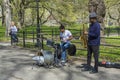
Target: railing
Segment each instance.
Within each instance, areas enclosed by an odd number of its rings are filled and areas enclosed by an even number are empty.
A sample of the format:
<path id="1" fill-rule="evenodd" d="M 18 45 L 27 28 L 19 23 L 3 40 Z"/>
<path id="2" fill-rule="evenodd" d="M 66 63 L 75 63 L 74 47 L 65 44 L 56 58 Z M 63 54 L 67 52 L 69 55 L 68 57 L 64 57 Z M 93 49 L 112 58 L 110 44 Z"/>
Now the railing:
<path id="1" fill-rule="evenodd" d="M 23 48 L 24 47 L 26 46 L 26 42 L 30 42 L 34 44 L 36 43 L 36 30 L 23 30 L 25 31 L 18 32 L 18 36 L 20 40 L 23 44 Z M 50 29 L 52 30 L 42 30 L 42 32 L 43 40 L 48 39 L 56 40 L 59 39 L 59 31 L 54 29 Z M 72 43 L 78 44 L 78 43 L 81 44 L 81 42 L 82 41 L 78 40 L 80 36 L 82 31 L 80 30 L 70 29 L 75 39 L 75 42 L 73 39 Z M 119 37 L 116 38 L 117 37 L 112 38 L 114 37 L 110 37 L 110 34 L 111 33 L 105 33 L 108 34 L 109 34 L 109 36 L 107 35 L 105 37 L 101 37 L 101 39 L 110 40 L 116 40 L 116 41 L 120 40 L 119 33 L 113 33 L 116 34 L 114 35 Z M 116 47 L 120 47 L 120 44 L 111 44 L 103 43 L 105 44 L 101 43 L 101 46 L 105 46 Z M 118 32 L 120 31 L 120 30 L 118 31 L 118 29 L 116 29 L 117 31 Z M 105 32 L 107 32 L 106 30 Z M 77 42 L 76 41 L 77 39 Z"/>

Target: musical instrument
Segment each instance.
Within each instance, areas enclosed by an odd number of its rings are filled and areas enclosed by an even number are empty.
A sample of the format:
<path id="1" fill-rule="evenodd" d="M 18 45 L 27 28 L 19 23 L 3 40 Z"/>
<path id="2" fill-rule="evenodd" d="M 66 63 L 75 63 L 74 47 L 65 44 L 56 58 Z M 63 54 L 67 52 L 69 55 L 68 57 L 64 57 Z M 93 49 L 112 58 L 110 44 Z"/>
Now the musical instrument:
<path id="1" fill-rule="evenodd" d="M 85 30 L 85 27 L 83 23 L 83 30 L 82 34 L 79 39 L 80 39 L 84 48 L 87 48 L 87 35 L 84 34 Z"/>

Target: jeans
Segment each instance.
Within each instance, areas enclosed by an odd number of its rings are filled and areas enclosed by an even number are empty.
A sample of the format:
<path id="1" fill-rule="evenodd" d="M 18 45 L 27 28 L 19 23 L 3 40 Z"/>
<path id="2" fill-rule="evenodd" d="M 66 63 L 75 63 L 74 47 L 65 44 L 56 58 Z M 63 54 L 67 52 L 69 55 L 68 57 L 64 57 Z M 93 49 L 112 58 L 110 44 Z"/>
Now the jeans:
<path id="1" fill-rule="evenodd" d="M 99 44 L 98 46 L 88 45 L 88 49 L 87 58 L 87 65 L 90 66 L 91 64 L 92 52 L 94 57 L 95 62 L 94 67 L 95 70 L 98 71 L 98 62 L 99 58 L 98 60 L 99 56 Z"/>
<path id="2" fill-rule="evenodd" d="M 62 51 L 61 60 L 62 60 L 66 61 L 67 55 L 66 51 L 70 46 L 70 42 L 64 42 L 66 43 L 61 43 L 61 47 Z"/>
<path id="3" fill-rule="evenodd" d="M 13 42 L 18 42 L 18 38 L 16 34 L 11 34 L 12 43 Z"/>

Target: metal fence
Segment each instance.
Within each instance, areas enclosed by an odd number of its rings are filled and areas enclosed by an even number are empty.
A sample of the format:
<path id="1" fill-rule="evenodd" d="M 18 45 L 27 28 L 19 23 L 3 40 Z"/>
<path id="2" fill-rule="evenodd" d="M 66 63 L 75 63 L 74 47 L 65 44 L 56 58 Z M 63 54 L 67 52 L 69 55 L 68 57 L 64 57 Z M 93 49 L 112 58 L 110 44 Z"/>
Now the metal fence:
<path id="1" fill-rule="evenodd" d="M 117 28 L 106 28 L 105 30 L 105 34 L 108 36 L 112 35 L 116 35 L 120 36 L 120 27 L 115 27 Z"/>
<path id="2" fill-rule="evenodd" d="M 36 37 L 36 30 L 32 29 L 34 30 L 26 30 L 18 32 L 19 42 L 23 47 L 30 47 L 32 44 L 32 47 L 35 47 L 37 38 Z M 55 29 L 50 29 L 52 30 L 44 30 L 40 31 L 43 33 L 39 34 L 42 36 L 42 41 L 39 42 L 44 42 L 42 43 L 41 44 L 43 48 L 43 44 L 45 47 L 44 41 L 48 39 L 53 39 L 51 40 L 58 41 L 59 39 L 59 31 Z M 109 40 L 114 40 L 116 42 L 120 40 L 120 36 L 119 38 L 120 34 L 120 28 L 118 29 L 119 28 L 115 29 L 111 30 L 113 29 L 106 29 L 105 34 L 107 35 L 103 37 L 100 38 L 102 39 L 106 40 L 104 41 Z M 87 50 L 81 47 L 82 45 L 80 44 L 82 44 L 80 40 L 78 40 L 82 32 L 82 30 L 70 29 L 68 30 L 72 31 L 73 37 L 74 35 L 74 40 L 71 42 L 78 45 L 78 44 L 80 45 L 76 48 L 79 50 Z M 120 44 L 118 43 L 115 44 L 111 43 L 112 44 L 106 43 L 101 43 L 101 46 L 105 46 L 109 47 L 120 48 Z M 111 36 L 117 36 L 115 37 L 109 37 Z M 41 40 L 41 38 L 39 39 Z"/>

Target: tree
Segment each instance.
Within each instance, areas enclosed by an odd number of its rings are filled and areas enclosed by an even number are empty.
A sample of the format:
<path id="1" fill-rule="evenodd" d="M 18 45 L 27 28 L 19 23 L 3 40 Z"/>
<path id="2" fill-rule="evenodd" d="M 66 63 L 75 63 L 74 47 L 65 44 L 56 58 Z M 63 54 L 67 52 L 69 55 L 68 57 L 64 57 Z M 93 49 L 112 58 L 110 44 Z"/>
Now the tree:
<path id="1" fill-rule="evenodd" d="M 40 10 L 39 8 L 40 14 L 39 19 L 41 24 L 43 24 L 47 22 L 51 17 L 55 19 L 58 23 L 71 23 L 77 21 L 78 19 L 82 19 L 82 20 L 86 18 L 88 18 L 88 13 L 87 8 L 88 8 L 87 6 L 88 0 L 40 0 L 39 4 Z M 35 0 L 10 0 L 10 4 L 12 17 L 12 20 L 15 21 L 21 25 L 19 26 L 22 26 L 26 24 L 25 22 L 29 22 L 30 24 L 34 24 L 36 20 L 35 17 L 36 19 L 36 4 Z M 26 17 L 27 15 L 29 12 L 29 17 Z M 83 19 L 83 15 L 84 13 L 85 17 Z M 30 20 L 31 21 L 26 21 L 26 20 Z M 30 18 L 28 19 L 25 18 Z"/>
<path id="2" fill-rule="evenodd" d="M 10 34 L 9 33 L 11 21 L 11 14 L 10 1 L 8 0 L 4 0 L 3 3 L 4 9 L 5 13 L 4 11 L 5 19 L 6 31 L 6 35 Z"/>
<path id="3" fill-rule="evenodd" d="M 4 8 L 3 1 L 2 0 L 0 1 L 1 13 L 2 15 L 0 17 L 2 20 L 2 26 L 5 22 L 5 21 Z"/>
<path id="4" fill-rule="evenodd" d="M 52 15 L 57 22 L 63 23 L 68 22 L 68 23 L 75 22 L 77 19 L 82 17 L 81 14 L 86 13 L 87 13 L 87 7 L 86 6 L 88 2 L 88 0 L 50 0 L 48 4 L 45 6 L 50 14 L 52 14 Z"/>
<path id="5" fill-rule="evenodd" d="M 25 0 L 11 0 L 10 4 L 12 9 L 12 20 L 15 21 L 17 21 L 15 22 L 19 24 L 19 28 L 20 27 L 24 25 L 24 20 L 25 8 L 24 9 L 25 4 Z"/>
<path id="6" fill-rule="evenodd" d="M 118 24 L 119 27 L 120 25 L 120 1 L 116 0 L 112 1 L 114 0 L 106 0 L 107 9 L 108 17 L 113 20 L 115 20 Z"/>
<path id="7" fill-rule="evenodd" d="M 74 0 L 76 1 L 72 0 L 74 1 L 68 0 L 47 0 L 45 1 L 40 1 L 39 6 L 40 4 L 40 20 L 41 24 L 43 24 L 48 21 L 50 17 L 53 17 L 58 23 L 69 22 L 74 22 L 76 21 L 79 16 L 80 18 L 80 14 L 84 12 L 81 11 L 88 11 L 85 9 L 87 9 L 85 5 L 84 6 L 85 6 L 83 10 L 81 10 L 82 8 L 80 7 L 81 5 L 82 4 L 82 5 L 83 6 L 82 2 L 87 2 L 83 0 L 82 1 L 80 0 Z M 32 19 L 34 23 L 35 20 L 33 18 L 35 18 L 36 14 L 33 12 L 35 12 L 35 8 L 32 8 Z M 35 3 L 32 2 L 30 3 L 26 6 L 30 6 L 26 8 L 33 7 L 35 7 Z M 80 5 L 79 3 L 78 5 L 77 2 L 81 3 Z"/>
<path id="8" fill-rule="evenodd" d="M 89 7 L 88 5 L 89 9 L 89 12 L 95 12 L 97 15 L 98 22 L 101 23 L 101 28 L 104 32 L 104 26 L 105 28 L 104 23 L 104 21 L 103 23 L 106 12 L 106 8 L 105 5 L 104 0 L 89 0 Z"/>

